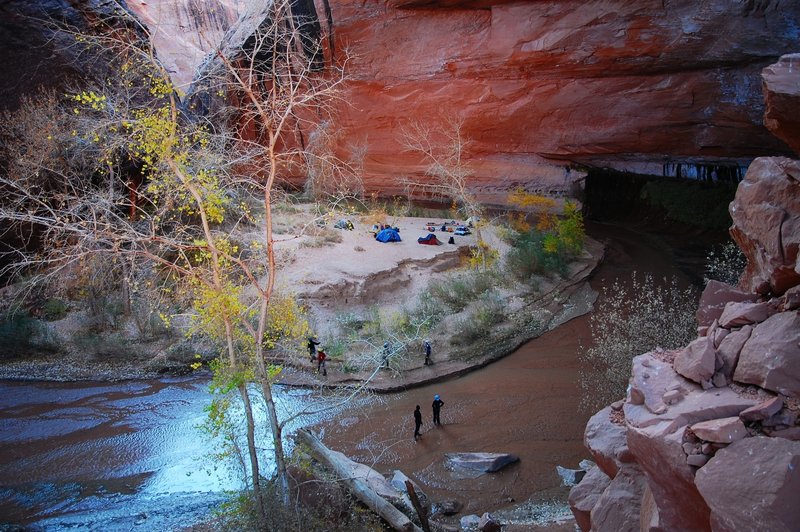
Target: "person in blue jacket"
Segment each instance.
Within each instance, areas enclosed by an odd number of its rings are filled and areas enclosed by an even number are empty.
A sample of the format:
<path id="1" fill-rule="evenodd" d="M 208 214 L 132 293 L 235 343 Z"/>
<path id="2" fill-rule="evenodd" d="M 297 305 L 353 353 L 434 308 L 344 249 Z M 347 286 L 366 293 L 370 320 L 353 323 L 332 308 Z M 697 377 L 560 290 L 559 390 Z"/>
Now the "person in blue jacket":
<path id="1" fill-rule="evenodd" d="M 441 408 L 444 404 L 439 395 L 438 394 L 434 396 L 434 400 L 432 404 L 433 414 L 433 424 L 441 426 L 440 416 L 440 412 Z"/>

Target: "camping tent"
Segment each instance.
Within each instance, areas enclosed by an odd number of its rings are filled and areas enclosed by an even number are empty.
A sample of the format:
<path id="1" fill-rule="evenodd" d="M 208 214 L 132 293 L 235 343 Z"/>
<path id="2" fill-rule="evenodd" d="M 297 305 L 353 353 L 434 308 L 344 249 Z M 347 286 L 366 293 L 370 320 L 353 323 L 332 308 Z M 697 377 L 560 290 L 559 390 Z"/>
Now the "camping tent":
<path id="1" fill-rule="evenodd" d="M 387 242 L 400 242 L 401 240 L 399 233 L 395 229 L 391 228 L 386 228 L 377 233 L 375 237 L 378 241 L 386 243 Z"/>
<path id="2" fill-rule="evenodd" d="M 418 238 L 418 243 L 428 245 L 440 245 L 441 243 L 437 238 L 435 234 L 429 233 L 427 236 Z"/>

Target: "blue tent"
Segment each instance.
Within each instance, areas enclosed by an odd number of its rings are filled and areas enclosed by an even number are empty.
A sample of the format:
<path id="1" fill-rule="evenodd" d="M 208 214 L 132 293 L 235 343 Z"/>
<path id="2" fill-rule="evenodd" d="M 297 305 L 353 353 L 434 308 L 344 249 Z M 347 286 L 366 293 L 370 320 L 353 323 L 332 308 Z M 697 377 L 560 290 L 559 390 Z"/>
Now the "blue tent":
<path id="1" fill-rule="evenodd" d="M 390 228 L 386 228 L 377 233 L 375 237 L 378 241 L 386 243 L 387 242 L 397 242 L 401 241 L 399 233 L 394 229 Z"/>

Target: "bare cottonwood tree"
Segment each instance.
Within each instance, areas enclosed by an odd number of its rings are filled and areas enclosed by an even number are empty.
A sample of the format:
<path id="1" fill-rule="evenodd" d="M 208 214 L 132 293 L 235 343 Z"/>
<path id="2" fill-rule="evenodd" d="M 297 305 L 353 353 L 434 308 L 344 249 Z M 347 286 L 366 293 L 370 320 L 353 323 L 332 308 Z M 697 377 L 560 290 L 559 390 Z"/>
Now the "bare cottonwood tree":
<path id="1" fill-rule="evenodd" d="M 482 237 L 480 226 L 484 209 L 469 186 L 469 178 L 471 174 L 467 158 L 467 150 L 470 141 L 464 132 L 464 118 L 451 115 L 441 118 L 437 124 L 412 120 L 402 131 L 402 144 L 406 150 L 418 154 L 427 165 L 426 174 L 429 180 L 415 180 L 407 177 L 405 184 L 409 198 L 421 193 L 429 197 L 450 199 L 464 217 L 473 219 L 478 247 L 477 252 L 482 265 L 486 267 L 486 253 L 488 249 Z"/>
<path id="2" fill-rule="evenodd" d="M 206 91 L 201 113 L 190 96 L 182 102 L 148 42 L 146 29 L 132 20 L 126 25 L 136 31 L 88 35 L 76 33 L 76 45 L 98 52 L 109 65 L 108 75 L 75 89 L 67 101 L 49 94 L 32 100 L 26 109 L 38 117 L 21 131 L 13 125 L 20 115 L 4 117 L 3 133 L 19 142 L 7 144 L 6 159 L 16 162 L 0 178 L 0 218 L 9 228 L 36 236 L 30 243 L 5 252 L 5 274 L 33 273 L 48 279 L 81 264 L 87 257 L 109 256 L 124 266 L 123 278 L 146 269 L 194 306 L 194 329 L 220 343 L 219 389 L 237 389 L 244 406 L 250 481 L 261 524 L 266 522 L 258 450 L 267 446 L 258 442 L 250 381 L 258 384 L 268 414 L 280 493 L 288 505 L 288 478 L 281 434 L 288 423 L 303 413 L 279 420 L 271 386 L 280 369 L 272 355 L 306 333 L 305 320 L 293 299 L 277 292 L 272 209 L 277 183 L 304 159 L 304 143 L 297 138 L 313 130 L 326 114 L 326 103 L 336 96 L 345 66 L 321 62 L 320 39 L 309 38 L 307 20 L 292 13 L 290 1 L 276 0 L 238 23 L 206 64 L 197 85 Z M 261 233 L 260 243 L 246 247 L 234 237 L 236 227 L 256 223 Z M 46 129 L 41 122 L 48 113 L 55 117 Z M 348 399 L 355 389 L 333 403 Z"/>

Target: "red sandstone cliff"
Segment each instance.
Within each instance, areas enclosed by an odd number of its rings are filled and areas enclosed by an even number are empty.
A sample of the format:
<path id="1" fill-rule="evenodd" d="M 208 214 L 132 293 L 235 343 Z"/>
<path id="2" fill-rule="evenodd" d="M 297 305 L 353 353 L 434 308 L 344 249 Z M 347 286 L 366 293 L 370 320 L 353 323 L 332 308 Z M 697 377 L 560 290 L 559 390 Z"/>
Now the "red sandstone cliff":
<path id="1" fill-rule="evenodd" d="M 795 51 L 800 39 L 800 4 L 795 0 L 764 0 L 744 2 L 717 0 L 296 0 L 296 5 L 319 19 L 329 61 L 349 55 L 350 81 L 329 126 L 337 153 L 347 159 L 354 146 L 365 145 L 364 173 L 368 191 L 400 192 L 399 177 L 423 175 L 426 166 L 399 141 L 404 124 L 419 119 L 440 128 L 443 115 L 463 118 L 471 181 L 488 202 L 503 199 L 505 190 L 519 182 L 529 189 L 568 194 L 581 174 L 563 169 L 570 162 L 661 172 L 663 163 L 748 162 L 754 156 L 787 154 L 786 136 L 771 137 L 763 126 L 760 70 L 783 54 Z M 158 54 L 181 86 L 187 88 L 202 57 L 214 48 L 252 2 L 245 0 L 127 0 L 128 7 L 149 27 Z M 31 10 L 74 23 L 96 11 L 113 17 L 112 3 L 102 0 L 9 0 L 0 6 L 0 29 L 11 58 L 24 58 L 12 63 L 0 92 L 20 90 L 20 80 L 40 78 L 68 62 L 58 54 L 69 50 L 44 30 L 39 53 L 25 55 L 26 44 L 37 30 L 31 17 L 19 17 Z M 777 110 L 787 102 L 778 97 L 767 105 Z"/>
<path id="2" fill-rule="evenodd" d="M 316 10 L 337 58 L 350 54 L 348 69 L 351 78 L 333 124 L 338 141 L 337 152 L 346 157 L 354 144 L 367 145 L 364 169 L 367 189 L 399 193 L 398 177 L 424 174 L 425 165 L 399 141 L 402 128 L 412 119 L 437 124 L 445 115 L 463 118 L 474 187 L 484 192 L 487 200 L 499 198 L 508 187 L 521 182 L 531 189 L 568 193 L 577 174 L 565 172 L 561 165 L 572 162 L 660 171 L 663 162 L 745 161 L 757 155 L 785 153 L 787 148 L 762 127 L 761 69 L 780 55 L 794 50 L 800 37 L 800 4 L 791 0 L 732 2 L 724 0 L 590 0 L 537 1 L 459 0 L 316 0 Z M 173 0 L 158 2 L 129 1 L 129 7 L 155 30 L 157 51 L 184 84 L 192 75 L 188 58 L 209 45 L 244 7 L 243 0 Z"/>

